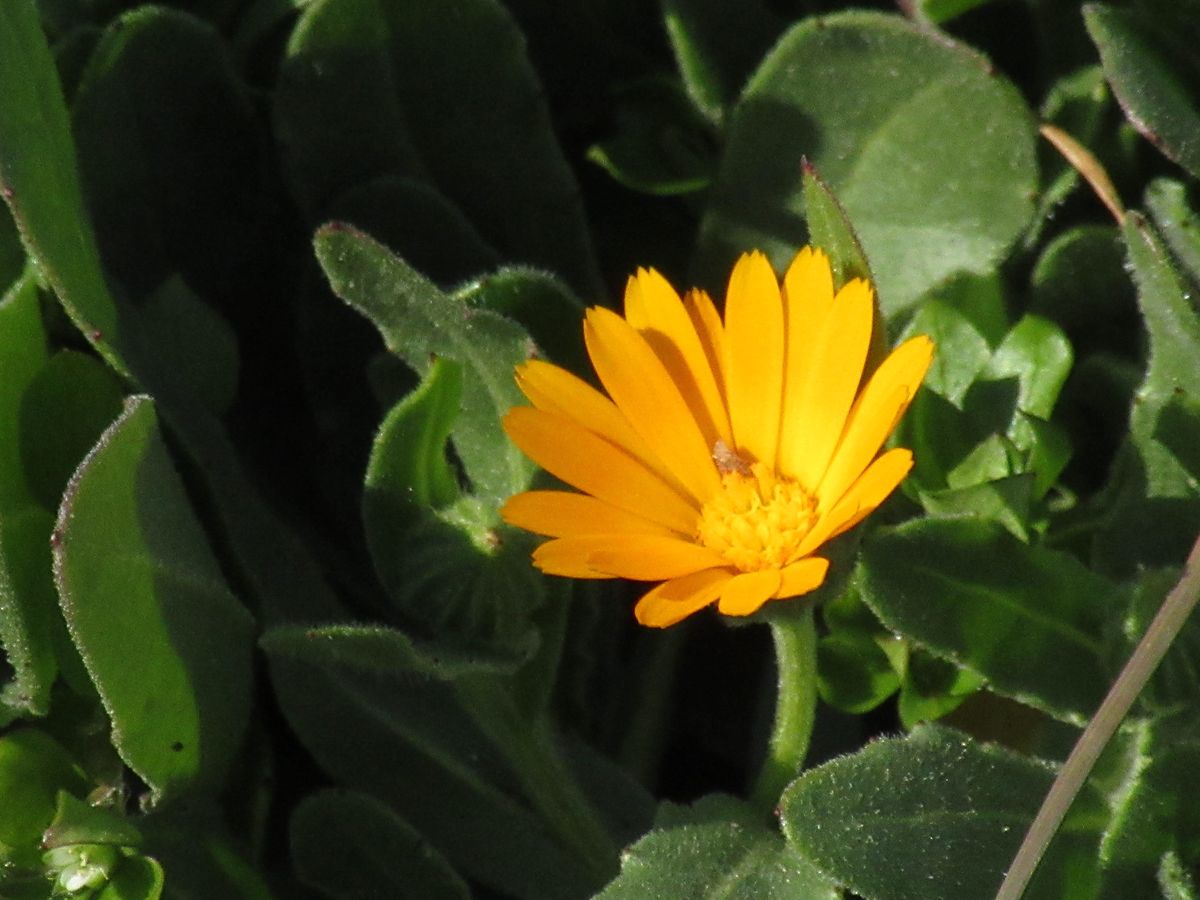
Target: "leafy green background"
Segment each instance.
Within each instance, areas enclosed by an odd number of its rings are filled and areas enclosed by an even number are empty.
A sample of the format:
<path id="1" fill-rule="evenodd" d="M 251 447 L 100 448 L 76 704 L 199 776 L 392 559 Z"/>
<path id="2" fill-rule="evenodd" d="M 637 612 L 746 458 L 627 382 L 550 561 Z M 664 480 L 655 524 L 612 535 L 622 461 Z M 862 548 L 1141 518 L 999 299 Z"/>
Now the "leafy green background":
<path id="1" fill-rule="evenodd" d="M 0 895 L 13 898 L 298 897 L 991 897 L 1054 774 L 1171 587 L 1200 526 L 1200 68 L 1197 0 L 918 0 L 850 5 L 832 0 L 594 0 L 546 4 L 532 0 L 11 0 L 0 5 L 0 695 Z M 618 306 L 625 279 L 640 265 L 721 296 L 732 259 L 757 247 L 779 268 L 808 240 L 830 252 L 838 278 L 871 277 L 882 314 L 873 354 L 914 333 L 933 337 L 938 355 L 895 440 L 917 457 L 905 487 L 865 526 L 816 616 L 819 708 L 810 756 L 770 812 L 745 800 L 770 729 L 775 675 L 766 628 L 733 628 L 707 612 L 661 634 L 632 626 L 629 586 L 545 579 L 527 561 L 534 542 L 498 519 L 505 498 L 545 479 L 504 437 L 499 418 L 520 399 L 511 368 L 534 355 L 591 378 L 579 322 L 586 305 Z M 1033 898 L 1199 897 L 1200 632 L 1189 622 L 1090 778 L 1029 889 Z M 1079 173 L 1038 131 L 1057 127 L 1091 156 Z M 1099 202 L 1087 179 L 1102 170 L 1114 185 L 1116 215 Z"/>

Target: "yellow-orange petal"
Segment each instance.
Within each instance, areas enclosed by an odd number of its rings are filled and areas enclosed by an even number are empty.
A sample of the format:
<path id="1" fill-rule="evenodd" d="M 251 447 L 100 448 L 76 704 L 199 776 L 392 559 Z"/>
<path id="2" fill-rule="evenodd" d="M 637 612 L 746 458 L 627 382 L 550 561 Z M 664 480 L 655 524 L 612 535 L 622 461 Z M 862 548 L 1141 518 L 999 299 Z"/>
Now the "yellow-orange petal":
<path id="1" fill-rule="evenodd" d="M 574 420 L 590 430 L 620 447 L 665 481 L 680 494 L 687 495 L 686 489 L 635 431 L 611 399 L 569 371 L 542 360 L 530 360 L 517 367 L 516 376 L 519 388 L 536 407 Z"/>
<path id="2" fill-rule="evenodd" d="M 609 310 L 597 307 L 588 311 L 585 323 L 585 341 L 597 374 L 620 411 L 663 464 L 679 481 L 697 502 L 703 502 L 720 488 L 720 480 L 708 446 L 695 420 L 666 369 L 642 336 L 623 319 Z"/>
<path id="3" fill-rule="evenodd" d="M 835 537 L 853 527 L 880 505 L 896 488 L 912 468 L 913 458 L 911 451 L 905 448 L 894 448 L 876 459 L 848 490 L 829 515 L 830 520 L 843 519 L 833 530 L 830 537 Z"/>
<path id="4" fill-rule="evenodd" d="M 645 517 L 680 533 L 690 533 L 696 526 L 698 511 L 649 469 L 622 450 L 570 419 L 530 407 L 515 407 L 507 413 L 502 422 L 505 431 L 517 446 L 540 466 L 563 481 L 614 506 Z"/>
<path id="5" fill-rule="evenodd" d="M 604 535 L 596 538 L 596 549 L 588 556 L 587 563 L 592 569 L 628 579 L 653 581 L 674 578 L 701 570 L 728 565 L 727 561 L 717 552 L 701 544 L 677 538 L 647 535 Z M 585 537 L 576 540 L 585 541 L 591 538 Z"/>
<path id="6" fill-rule="evenodd" d="M 516 379 L 518 386 L 535 407 L 573 419 L 635 456 L 642 459 L 651 455 L 648 449 L 610 399 L 574 374 L 549 362 L 534 359 L 518 365 L 516 369 Z"/>
<path id="7" fill-rule="evenodd" d="M 782 303 L 778 281 L 766 257 L 756 251 L 742 255 L 736 264 L 730 278 L 725 306 L 726 392 L 736 450 L 744 451 L 769 468 L 775 468 L 779 433 L 783 384 L 784 330 Z"/>
<path id="8" fill-rule="evenodd" d="M 791 558 L 799 559 L 814 551 L 825 542 L 848 530 L 882 503 L 912 468 L 912 452 L 904 448 L 896 448 L 884 454 L 874 461 L 836 503 L 828 511 L 823 513 L 813 528 L 797 547 Z"/>
<path id="9" fill-rule="evenodd" d="M 829 567 L 829 560 L 819 557 L 807 557 L 784 567 L 781 571 L 780 585 L 772 599 L 785 599 L 805 594 L 819 587 L 824 583 Z"/>
<path id="10" fill-rule="evenodd" d="M 581 548 L 576 544 L 577 538 L 562 538 L 547 541 L 537 547 L 532 554 L 533 565 L 546 574 L 581 579 L 609 579 L 617 577 L 591 568 L 587 563 L 587 557 L 591 547 Z"/>
<path id="11" fill-rule="evenodd" d="M 534 533 L 554 537 L 580 536 L 590 534 L 639 534 L 669 536 L 674 533 L 665 526 L 588 495 L 563 491 L 535 490 L 511 496 L 500 510 L 501 517 L 509 524 Z"/>
<path id="12" fill-rule="evenodd" d="M 728 417 L 728 406 L 724 371 L 725 349 L 724 327 L 719 314 L 710 296 L 703 289 L 692 289 L 684 296 L 684 306 L 699 338 L 716 380 L 718 389 Z M 728 443 L 732 445 L 732 439 Z"/>
<path id="13" fill-rule="evenodd" d="M 811 339 L 807 370 L 789 373 L 790 380 L 786 386 L 779 466 L 782 473 L 797 480 L 806 490 L 813 492 L 825 473 L 834 450 L 845 429 L 847 418 L 860 383 L 870 341 L 873 315 L 873 296 L 870 286 L 862 279 L 854 279 L 839 291 L 828 313 Z"/>
<path id="14" fill-rule="evenodd" d="M 718 602 L 718 608 L 722 614 L 734 616 L 746 616 L 754 613 L 779 590 L 782 580 L 781 569 L 765 569 L 757 571 L 737 574 L 726 584 L 722 587 Z"/>
<path id="15" fill-rule="evenodd" d="M 794 347 L 803 348 L 818 331 L 834 301 L 834 291 L 832 269 L 828 256 L 821 249 L 806 246 L 798 252 L 789 265 L 783 280 L 783 296 L 787 319 L 789 341 L 789 375 L 793 363 L 801 370 L 807 370 L 802 353 L 793 360 L 791 353 Z"/>
<path id="16" fill-rule="evenodd" d="M 655 271 L 642 269 L 629 283 L 626 293 L 626 319 L 645 339 L 668 372 L 700 428 L 706 444 L 710 449 L 719 439 L 728 444 L 732 442 L 727 413 L 712 365 L 694 325 L 679 296 L 662 275 Z"/>
<path id="17" fill-rule="evenodd" d="M 918 336 L 908 340 L 889 355 L 872 375 L 850 412 L 845 430 L 816 493 L 821 509 L 830 509 L 866 468 L 896 425 L 916 393 L 932 360 L 934 343 L 926 336 Z"/>
<path id="18" fill-rule="evenodd" d="M 635 580 L 655 581 L 669 579 L 726 564 L 720 556 L 697 544 L 667 537 L 614 534 L 589 534 L 553 539 L 544 543 L 534 551 L 533 560 L 538 567 L 551 574 L 578 573 L 573 577 L 620 577 Z"/>
<path id="19" fill-rule="evenodd" d="M 708 569 L 667 581 L 651 590 L 638 601 L 634 611 L 637 621 L 644 626 L 662 628 L 675 624 L 695 612 L 713 603 L 717 598 L 722 588 L 732 577 L 727 569 Z"/>

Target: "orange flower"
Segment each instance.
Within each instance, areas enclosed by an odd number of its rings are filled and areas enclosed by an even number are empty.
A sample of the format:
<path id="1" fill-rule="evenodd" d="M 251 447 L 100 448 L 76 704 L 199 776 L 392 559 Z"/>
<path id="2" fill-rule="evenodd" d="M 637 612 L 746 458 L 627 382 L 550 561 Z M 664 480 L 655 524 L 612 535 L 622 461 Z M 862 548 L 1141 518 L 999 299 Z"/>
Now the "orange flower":
<path id="1" fill-rule="evenodd" d="M 517 367 L 517 382 L 533 406 L 512 408 L 503 421 L 510 438 L 541 467 L 581 492 L 532 490 L 512 497 L 500 511 L 506 522 L 551 538 L 533 553 L 534 565 L 551 575 L 662 581 L 639 600 L 634 613 L 641 624 L 663 628 L 714 602 L 727 615 L 746 616 L 768 601 L 803 595 L 824 583 L 829 562 L 816 554 L 823 544 L 857 524 L 891 493 L 913 466 L 909 449 L 879 451 L 912 399 L 932 359 L 932 341 L 916 336 L 895 349 L 859 390 L 870 344 L 874 307 L 870 283 L 855 278 L 835 293 L 829 260 L 822 251 L 806 247 L 794 258 L 781 285 L 764 255 L 754 252 L 741 256 L 730 277 L 723 322 L 708 294 L 693 290 L 683 300 L 657 271 L 641 270 L 627 282 L 624 317 L 601 307 L 588 310 L 584 326 L 587 349 L 607 396 L 559 367 L 535 359 Z"/>

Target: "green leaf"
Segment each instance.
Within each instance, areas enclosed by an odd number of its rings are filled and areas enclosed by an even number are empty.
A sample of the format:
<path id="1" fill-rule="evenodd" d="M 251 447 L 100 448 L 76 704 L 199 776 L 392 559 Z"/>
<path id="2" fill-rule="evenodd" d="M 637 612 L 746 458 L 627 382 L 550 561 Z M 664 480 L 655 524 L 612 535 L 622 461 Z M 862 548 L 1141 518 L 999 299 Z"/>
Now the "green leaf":
<path id="1" fill-rule="evenodd" d="M 132 847 L 139 846 L 142 842 L 141 832 L 127 817 L 113 810 L 91 805 L 61 789 L 57 796 L 55 815 L 42 837 L 42 844 L 47 850 L 78 844 L 101 844 Z"/>
<path id="2" fill-rule="evenodd" d="M 1137 722 L 1128 726 L 1124 737 L 1128 746 L 1121 761 L 1121 777 L 1117 789 L 1111 794 L 1112 816 L 1100 843 L 1100 859 L 1105 871 L 1106 888 L 1111 896 L 1151 896 L 1156 885 L 1158 864 L 1165 853 L 1184 851 L 1188 860 L 1195 860 L 1191 848 L 1200 837 L 1200 817 L 1194 805 L 1183 799 L 1193 794 L 1195 773 L 1200 762 L 1200 743 L 1196 739 L 1194 720 L 1177 718 Z"/>
<path id="3" fill-rule="evenodd" d="M 601 167 L 619 183 L 633 190 L 660 196 L 694 193 L 709 186 L 715 169 L 716 145 L 708 124 L 699 115 L 676 80 L 659 77 L 642 79 L 621 87 L 615 101 L 616 134 L 587 149 L 587 159 Z"/>
<path id="4" fill-rule="evenodd" d="M 20 414 L 26 391 L 46 362 L 46 336 L 40 315 L 38 290 L 31 270 L 0 299 L 0 645 L 11 669 L 11 679 L 0 687 L 0 723 L 23 712 L 44 715 L 48 712 L 51 685 L 56 673 L 51 623 L 56 616 L 57 599 L 49 575 L 48 537 L 52 524 L 51 514 L 37 508 L 25 470 L 21 449 Z"/>
<path id="5" fill-rule="evenodd" d="M 1195 900 L 1200 894 L 1197 890 L 1193 877 L 1188 869 L 1182 863 L 1178 853 L 1170 851 L 1161 858 L 1158 874 L 1158 886 L 1165 900 Z"/>
<path id="6" fill-rule="evenodd" d="M 464 691 L 486 690 L 495 669 L 471 660 L 423 653 L 399 632 L 378 628 L 335 626 L 319 629 L 282 628 L 267 633 L 260 642 L 270 661 L 272 679 L 287 719 L 312 755 L 341 785 L 369 793 L 388 804 L 466 875 L 516 896 L 577 897 L 596 887 L 596 876 L 550 835 L 544 822 L 524 802 L 508 761 L 517 733 L 504 737 L 482 725 L 479 715 L 504 716 L 503 702 L 466 708 Z"/>
<path id="7" fill-rule="evenodd" d="M 419 179 L 384 176 L 359 184 L 337 197 L 330 207 L 330 218 L 351 224 L 400 252 L 412 266 L 438 285 L 452 286 L 500 265 L 500 255 L 484 239 L 460 209 L 428 182 Z"/>
<path id="8" fill-rule="evenodd" d="M 699 799 L 692 808 L 665 806 L 655 828 L 624 852 L 621 874 L 598 895 L 599 900 L 640 900 L 647 897 L 704 900 L 731 898 L 778 900 L 801 897 L 807 900 L 833 900 L 841 896 L 840 890 L 782 839 L 778 832 L 758 819 L 745 803 L 731 799 L 713 795 Z"/>
<path id="9" fill-rule="evenodd" d="M 105 282 L 91 227 L 84 212 L 75 165 L 76 155 L 61 91 L 32 1 L 18 0 L 0 9 L 0 82 L 17 86 L 0 92 L 0 187 L 16 217 L 26 248 L 77 328 L 119 374 L 132 377 L 152 390 L 170 426 L 178 433 L 206 480 L 217 515 L 246 586 L 274 619 L 330 620 L 340 614 L 339 606 L 307 549 L 262 502 L 244 474 L 231 445 L 217 421 L 195 401 L 180 373 L 157 366 L 131 306 L 116 299 Z"/>
<path id="10" fill-rule="evenodd" d="M 846 713 L 859 714 L 873 709 L 897 691 L 901 680 L 888 655 L 874 638 L 858 634 L 834 633 L 821 638 L 818 644 L 818 689 L 822 701 Z"/>
<path id="11" fill-rule="evenodd" d="M 722 284 L 734 256 L 750 247 L 762 248 L 780 269 L 807 237 L 800 213 L 803 205 L 801 157 L 811 160 L 840 201 L 861 242 L 874 274 L 881 307 L 889 316 L 914 304 L 928 289 L 959 272 L 988 273 L 1027 224 L 1036 187 L 1033 120 L 1016 91 L 973 51 L 895 17 L 863 12 L 846 12 L 801 22 L 784 35 L 749 82 L 733 114 L 724 155 L 696 254 L 701 284 Z"/>
<path id="12" fill-rule="evenodd" d="M 1147 209 L 1178 265 L 1189 278 L 1193 286 L 1200 287 L 1200 218 L 1188 203 L 1187 188 L 1183 183 L 1165 178 L 1159 178 L 1152 181 L 1145 190 L 1145 201 Z"/>
<path id="13" fill-rule="evenodd" d="M 331 897 L 414 896 L 436 900 L 471 897 L 468 886 L 445 860 L 410 824 L 387 806 L 369 795 L 350 791 L 324 790 L 303 799 L 292 815 L 289 827 L 291 854 L 302 881 Z"/>
<path id="14" fill-rule="evenodd" d="M 446 458 L 447 443 L 462 401 L 463 370 L 461 365 L 444 358 L 435 358 L 421 386 L 394 407 L 381 425 L 371 456 L 366 477 L 368 509 L 373 494 L 384 494 L 415 505 L 437 509 L 448 505 L 460 496 L 457 479 Z"/>
<path id="15" fill-rule="evenodd" d="M 124 390 L 112 372 L 93 356 L 70 350 L 62 350 L 52 356 L 29 384 L 22 400 L 20 415 L 20 444 L 23 467 L 31 489 L 38 503 L 46 510 L 57 510 L 68 480 L 101 434 L 122 411 Z"/>
<path id="16" fill-rule="evenodd" d="M 10 86 L 0 94 L 0 190 L 8 203 L 29 254 L 81 332 L 120 374 L 129 374 L 123 358 L 128 339 L 119 323 L 120 316 L 102 274 L 94 236 L 85 214 L 67 113 L 53 61 L 47 48 L 33 0 L 15 0 L 0 9 L 0 83 Z"/>
<path id="17" fill-rule="evenodd" d="M 99 892 L 94 895 L 94 900 L 156 900 L 163 895 L 165 884 L 165 874 L 162 867 L 155 859 L 142 856 L 131 856 L 121 860 L 111 878 Z"/>
<path id="18" fill-rule="evenodd" d="M 965 519 L 920 520 L 876 534 L 863 544 L 863 597 L 886 626 L 988 679 L 990 688 L 1074 724 L 1084 724 L 1100 701 L 1110 680 L 1105 657 L 1104 626 L 1118 599 L 1115 587 L 1068 555 L 1019 543 L 996 523 Z"/>
<path id="19" fill-rule="evenodd" d="M 943 24 L 991 1 L 989 0 L 916 0 L 915 9 L 918 16 L 933 24 Z"/>
<path id="20" fill-rule="evenodd" d="M 878 740 L 864 749 L 806 772 L 784 793 L 780 816 L 785 836 L 798 852 L 857 894 L 877 900 L 926 900 L 931 897 L 991 897 L 996 889 L 1053 778 L 1052 767 L 994 746 L 982 745 L 955 731 L 924 725 L 905 738 Z M 1094 820 L 1100 804 L 1094 796 L 1084 794 L 1043 861 L 1027 896 L 1060 900 L 1094 897 L 1096 888 Z"/>
<path id="21" fill-rule="evenodd" d="M 1111 521 L 1098 536 L 1094 547 L 1098 567 L 1123 575 L 1138 566 L 1172 565 L 1182 561 L 1200 524 L 1200 485 L 1159 437 L 1159 423 L 1167 406 L 1182 394 L 1200 398 L 1200 369 L 1194 363 L 1200 356 L 1200 318 L 1190 300 L 1191 291 L 1175 268 L 1168 250 L 1150 224 L 1139 213 L 1129 212 L 1123 231 L 1149 344 L 1149 360 L 1145 376 L 1137 390 L 1129 417 L 1129 451 L 1124 454 Z"/>
<path id="22" fill-rule="evenodd" d="M 1168 651 L 1139 698 L 1139 704 L 1144 708 L 1160 713 L 1191 706 L 1200 700 L 1200 671 L 1196 662 L 1200 657 L 1200 621 L 1190 617 L 1174 638 Z M 1168 593 L 1180 579 L 1181 573 L 1177 568 L 1147 570 L 1140 573 L 1134 583 L 1130 603 L 1121 624 L 1121 634 L 1125 641 L 1119 655 L 1125 657 L 1132 653 L 1162 605 Z"/>
<path id="23" fill-rule="evenodd" d="M 1017 406 L 1019 411 L 1048 420 L 1073 362 L 1073 355 L 1070 343 L 1063 332 L 1051 322 L 1036 315 L 1026 315 L 1013 326 L 993 355 L 983 374 L 987 378 L 998 380 L 1011 377 L 1017 379 L 1019 387 Z"/>
<path id="24" fill-rule="evenodd" d="M 435 359 L 422 385 L 390 410 L 373 444 L 363 494 L 363 522 L 375 569 L 392 599 L 408 616 L 423 623 L 441 641 L 496 654 L 511 661 L 527 659 L 538 641 L 528 615 L 546 596 L 543 580 L 528 563 L 529 542 L 513 531 L 497 532 L 489 514 L 473 497 L 460 498 L 456 478 L 446 459 L 447 440 L 463 402 L 464 367 L 445 358 Z"/>
<path id="25" fill-rule="evenodd" d="M 952 712 L 984 686 L 984 679 L 975 673 L 956 666 L 925 652 L 914 651 L 909 657 L 899 695 L 897 708 L 901 723 L 907 729 L 914 729 L 919 723 L 934 721 Z"/>
<path id="26" fill-rule="evenodd" d="M 51 514 L 35 506 L 31 506 L 18 513 L 0 515 L 0 642 L 13 677 L 0 687 L 0 721 L 6 724 L 14 717 L 27 714 L 43 716 L 50 712 L 51 690 L 59 668 L 57 649 L 64 644 L 62 621 L 57 609 L 58 601 L 51 576 L 50 535 L 55 521 Z"/>
<path id="27" fill-rule="evenodd" d="M 903 332 L 903 337 L 925 334 L 935 342 L 936 353 L 924 383 L 925 387 L 960 407 L 968 389 L 991 359 L 992 353 L 1008 329 L 1003 300 L 997 279 L 961 276 L 938 288 L 916 311 Z"/>
<path id="28" fill-rule="evenodd" d="M 720 123 L 727 109 L 734 101 L 757 64 L 783 30 L 785 22 L 762 0 L 731 5 L 721 0 L 661 0 L 664 24 L 685 88 L 696 107 L 713 122 Z"/>
<path id="29" fill-rule="evenodd" d="M 0 857 L 12 851 L 38 852 L 43 832 L 54 818 L 58 793 L 62 789 L 82 795 L 89 789 L 80 767 L 59 743 L 44 732 L 31 728 L 21 728 L 0 736 L 0 795 L 6 799 L 0 807 Z"/>
<path id="30" fill-rule="evenodd" d="M 274 895 L 265 882 L 264 876 L 245 859 L 228 833 L 226 822 L 230 809 L 219 807 L 212 795 L 189 798 L 188 802 L 159 808 L 140 820 L 146 843 L 145 851 L 153 856 L 168 874 L 169 896 L 193 898 L 228 898 L 232 900 L 272 900 Z"/>
<path id="31" fill-rule="evenodd" d="M 293 179 L 314 219 L 327 217 L 329 200 L 368 178 L 389 175 L 426 179 L 461 210 L 482 236 L 510 260 L 548 267 L 581 291 L 597 290 L 597 275 L 576 184 L 554 136 L 541 87 L 525 54 L 524 39 L 506 9 L 494 0 L 463 0 L 450 17 L 436 0 L 318 0 L 305 9 L 289 42 L 276 93 L 276 122 Z"/>
<path id="32" fill-rule="evenodd" d="M 1082 225 L 1065 231 L 1049 242 L 1038 259 L 1031 276 L 1030 285 L 1032 291 L 1031 312 L 1056 322 L 1080 349 L 1087 352 L 1110 351 L 1136 356 L 1139 325 L 1135 293 L 1124 268 L 1118 230 L 1112 226 Z"/>
<path id="33" fill-rule="evenodd" d="M 117 17 L 106 29 L 89 60 L 70 110 L 82 181 L 106 271 L 135 298 L 145 297 L 176 272 L 203 292 L 225 286 L 252 252 L 260 167 L 257 159 L 262 141 L 252 104 L 218 30 L 189 13 L 146 4 Z"/>
<path id="34" fill-rule="evenodd" d="M 858 237 L 841 204 L 811 164 L 803 161 L 803 195 L 806 221 L 811 242 L 824 250 L 829 255 L 834 275 L 834 285 L 840 285 L 854 278 L 861 278 L 873 282 L 871 271 Z"/>
<path id="35" fill-rule="evenodd" d="M 469 303 L 514 320 L 527 330 L 542 355 L 580 375 L 590 372 L 590 363 L 583 341 L 583 304 L 570 290 L 551 274 L 527 268 L 507 267 L 461 287 L 459 294 Z"/>
<path id="36" fill-rule="evenodd" d="M 1105 74 L 1129 122 L 1167 156 L 1184 167 L 1194 176 L 1200 176 L 1200 103 L 1197 99 L 1196 86 L 1200 73 L 1194 57 L 1194 41 L 1199 34 L 1192 20 L 1190 30 L 1182 32 L 1175 26 L 1157 22 L 1151 17 L 1135 9 L 1125 9 L 1092 2 L 1084 7 L 1084 19 L 1089 33 L 1099 52 Z"/>
<path id="37" fill-rule="evenodd" d="M 149 785 L 154 799 L 170 798 L 192 787 L 219 785 L 239 748 L 250 704 L 252 620 L 228 589 L 158 431 L 155 409 L 147 397 L 134 397 L 78 469 L 61 504 L 54 549 L 55 575 L 69 629 L 113 723 L 113 741 L 123 760 Z"/>
<path id="38" fill-rule="evenodd" d="M 962 486 L 933 491 L 918 490 L 920 502 L 930 516 L 949 518 L 973 517 L 996 522 L 1019 540 L 1027 543 L 1036 482 L 1030 473 L 1012 475 L 982 476 L 984 480 L 967 483 Z"/>
<path id="39" fill-rule="evenodd" d="M 6 289 L 20 278 L 28 262 L 14 221 L 6 206 L 0 209 L 0 286 Z"/>
<path id="40" fill-rule="evenodd" d="M 329 225 L 318 231 L 315 240 L 316 254 L 336 294 L 376 324 L 389 350 L 399 355 L 421 374 L 428 370 L 432 356 L 444 356 L 463 365 L 463 405 L 452 437 L 476 496 L 488 511 L 496 510 L 508 497 L 527 486 L 533 467 L 503 433 L 499 417 L 523 400 L 512 378 L 513 367 L 527 358 L 531 349 L 529 338 L 518 326 L 496 314 L 472 308 L 464 300 L 446 296 L 419 273 L 371 238 L 345 226 Z"/>
<path id="41" fill-rule="evenodd" d="M 184 374 L 189 391 L 208 409 L 218 415 L 226 414 L 234 402 L 238 388 L 239 366 L 237 338 L 229 324 L 218 311 L 191 291 L 181 278 L 174 275 L 158 286 L 140 308 L 140 324 L 159 367 Z"/>

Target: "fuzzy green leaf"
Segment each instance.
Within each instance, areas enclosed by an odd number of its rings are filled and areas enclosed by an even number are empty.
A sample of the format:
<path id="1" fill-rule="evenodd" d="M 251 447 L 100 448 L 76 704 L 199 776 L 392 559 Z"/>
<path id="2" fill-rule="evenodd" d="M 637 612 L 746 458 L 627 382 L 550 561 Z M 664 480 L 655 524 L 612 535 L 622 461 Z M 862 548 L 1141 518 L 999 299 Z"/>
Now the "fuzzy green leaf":
<path id="1" fill-rule="evenodd" d="M 85 213 L 66 107 L 33 0 L 16 0 L 0 8 L 0 83 L 8 86 L 0 95 L 0 184 L 28 252 L 82 333 L 121 374 L 129 374 L 124 360 L 128 339 L 121 326 L 121 316 L 104 280 L 94 235 Z"/>
<path id="2" fill-rule="evenodd" d="M 1158 864 L 1164 854 L 1192 846 L 1200 836 L 1200 817 L 1194 804 L 1184 799 L 1194 794 L 1194 776 L 1200 761 L 1200 743 L 1195 738 L 1195 723 L 1184 716 L 1132 723 L 1121 736 L 1121 777 L 1117 789 L 1111 793 L 1112 817 L 1100 843 L 1100 857 L 1104 870 L 1108 896 L 1151 896 L 1155 887 Z"/>
<path id="3" fill-rule="evenodd" d="M 363 495 L 363 521 L 375 569 L 392 599 L 411 617 L 426 624 L 436 638 L 516 660 L 529 656 L 537 642 L 527 616 L 545 597 L 544 583 L 528 562 L 529 543 L 518 534 L 505 530 L 503 539 L 474 498 L 461 497 L 456 478 L 447 461 L 447 441 L 463 402 L 464 367 L 446 358 L 435 359 L 422 385 L 392 408 L 380 428 L 372 448 Z"/>
<path id="4" fill-rule="evenodd" d="M 1126 573 L 1138 565 L 1173 565 L 1181 561 L 1200 526 L 1200 484 L 1161 439 L 1160 424 L 1167 406 L 1182 395 L 1200 398 L 1200 370 L 1194 362 L 1200 357 L 1200 317 L 1191 301 L 1191 289 L 1174 266 L 1171 255 L 1155 230 L 1139 213 L 1129 213 L 1123 232 L 1138 294 L 1138 302 L 1149 338 L 1149 364 L 1130 411 L 1128 448 L 1118 472 L 1117 495 L 1111 522 L 1097 538 L 1095 549 L 1098 565 L 1111 572 Z"/>
<path id="5" fill-rule="evenodd" d="M 805 162 L 803 166 L 803 193 L 806 218 L 810 241 L 828 253 L 833 270 L 835 285 L 840 285 L 854 278 L 861 278 L 873 282 L 871 271 L 858 237 L 841 204 L 813 166 Z"/>
<path id="6" fill-rule="evenodd" d="M 1200 76 L 1192 42 L 1200 35 L 1193 17 L 1188 32 L 1136 10 L 1094 3 L 1084 6 L 1084 19 L 1089 33 L 1099 52 L 1105 74 L 1128 120 L 1156 147 L 1195 176 L 1200 176 L 1200 101 L 1196 89 Z"/>
<path id="7" fill-rule="evenodd" d="M 931 287 L 959 272 L 987 273 L 1024 229 L 1032 213 L 1036 182 L 1033 120 L 1016 91 L 971 50 L 895 17 L 863 12 L 847 12 L 800 22 L 783 37 L 753 76 L 734 111 L 723 158 L 696 255 L 701 282 L 713 287 L 722 282 L 735 255 L 751 247 L 763 249 L 780 268 L 808 237 L 803 223 L 802 156 L 811 160 L 840 201 L 870 261 L 883 311 L 890 314 L 910 306 Z"/>
<path id="8" fill-rule="evenodd" d="M 54 554 L 56 580 L 70 631 L 113 723 L 113 742 L 124 760 L 150 787 L 155 798 L 171 797 L 197 785 L 219 786 L 238 749 L 249 714 L 253 621 L 227 587 L 159 433 L 153 404 L 146 397 L 135 397 L 79 467 L 64 497 L 56 530 Z"/>
<path id="9" fill-rule="evenodd" d="M 886 626 L 987 678 L 993 691 L 1021 701 L 1074 724 L 1083 724 L 1092 715 L 1110 681 L 1105 654 L 1104 625 L 1118 599 L 1115 587 L 1068 555 L 1021 544 L 996 523 L 961 518 L 920 520 L 877 534 L 863 544 L 863 597 Z"/>
<path id="10" fill-rule="evenodd" d="M 926 900 L 931 897 L 992 897 L 1054 775 L 1050 766 L 993 746 L 979 744 L 955 731 L 924 725 L 906 737 L 878 741 L 859 751 L 806 772 L 783 794 L 781 817 L 785 837 L 801 854 L 856 893 L 877 900 Z M 1099 804 L 1094 797 L 1085 795 L 1046 856 L 1027 897 L 1080 900 L 1096 895 L 1095 834 L 1090 822 Z"/>
<path id="11" fill-rule="evenodd" d="M 514 323 L 486 310 L 474 309 L 463 300 L 445 295 L 404 261 L 371 238 L 346 226 L 330 225 L 318 230 L 315 240 L 316 254 L 336 294 L 373 322 L 387 346 L 419 372 L 427 371 L 434 356 L 443 356 L 463 365 L 463 405 L 452 437 L 476 495 L 488 511 L 495 511 L 506 498 L 526 487 L 533 467 L 501 431 L 499 417 L 523 400 L 512 378 L 513 367 L 527 358 L 532 347 L 528 336 Z"/>
<path id="12" fill-rule="evenodd" d="M 782 839 L 778 832 L 762 823 L 744 803 L 719 796 L 702 797 L 692 808 L 665 806 L 654 829 L 624 852 L 621 874 L 598 895 L 598 900 L 637 900 L 648 897 L 686 897 L 692 900 L 785 900 L 802 896 L 806 900 L 834 900 L 841 895 L 839 889 Z"/>

